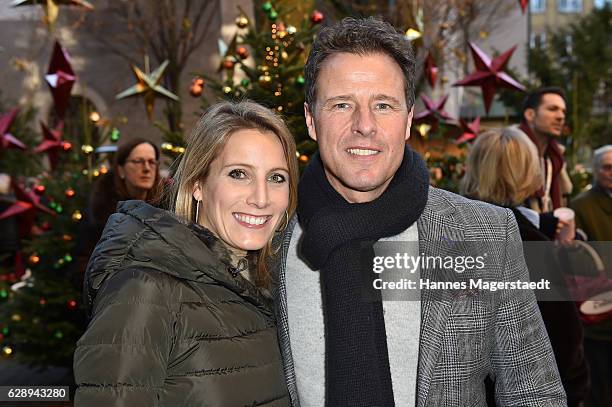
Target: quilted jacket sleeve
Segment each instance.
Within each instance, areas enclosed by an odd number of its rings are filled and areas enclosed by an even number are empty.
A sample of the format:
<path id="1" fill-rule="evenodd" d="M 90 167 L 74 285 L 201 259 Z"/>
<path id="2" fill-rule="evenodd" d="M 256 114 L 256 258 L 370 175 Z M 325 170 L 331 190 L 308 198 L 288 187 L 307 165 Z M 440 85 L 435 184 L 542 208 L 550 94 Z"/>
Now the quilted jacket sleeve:
<path id="1" fill-rule="evenodd" d="M 542 318 L 538 308 L 535 296 L 531 290 L 509 290 L 497 309 L 496 316 L 496 342 L 492 357 L 492 363 L 496 380 L 495 397 L 497 406 L 567 406 L 566 396 L 561 383 L 554 356 Z M 507 211 L 506 260 L 504 269 L 506 281 L 529 280 L 529 275 L 520 244 L 521 240 L 516 222 L 512 213 Z"/>
<path id="2" fill-rule="evenodd" d="M 91 407 L 128 406 L 132 407 L 147 406 L 157 406 L 164 381 L 172 342 L 174 317 L 171 309 L 167 304 L 169 297 L 169 277 L 158 272 L 127 269 L 119 272 L 104 282 L 97 294 L 94 304 L 92 319 L 85 333 L 78 342 L 74 358 L 75 379 L 78 387 L 75 399 L 75 406 Z"/>

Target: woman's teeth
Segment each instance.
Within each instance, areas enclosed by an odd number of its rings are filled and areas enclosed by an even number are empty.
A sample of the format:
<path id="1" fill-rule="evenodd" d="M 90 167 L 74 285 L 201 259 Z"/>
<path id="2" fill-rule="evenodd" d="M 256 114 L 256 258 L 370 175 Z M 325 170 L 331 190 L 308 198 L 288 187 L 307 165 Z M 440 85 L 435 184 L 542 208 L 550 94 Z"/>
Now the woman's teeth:
<path id="1" fill-rule="evenodd" d="M 253 225 L 260 225 L 264 223 L 268 220 L 268 217 L 266 216 L 261 217 L 246 215 L 234 213 L 234 217 L 238 220 L 245 223 Z"/>

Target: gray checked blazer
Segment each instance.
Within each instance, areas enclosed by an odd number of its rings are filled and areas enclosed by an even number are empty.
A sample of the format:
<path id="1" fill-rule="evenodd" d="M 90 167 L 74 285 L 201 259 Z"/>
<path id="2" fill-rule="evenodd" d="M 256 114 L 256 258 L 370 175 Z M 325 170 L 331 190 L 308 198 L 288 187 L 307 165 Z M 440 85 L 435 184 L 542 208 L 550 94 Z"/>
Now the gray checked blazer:
<path id="1" fill-rule="evenodd" d="M 486 406 L 484 380 L 488 376 L 495 381 L 495 398 L 498 406 L 567 406 L 566 397 L 560 380 L 551 346 L 533 293 L 527 290 L 523 296 L 506 294 L 502 291 L 459 295 L 450 290 L 430 290 L 423 292 L 421 302 L 421 322 L 417 379 L 417 407 L 444 406 Z M 523 256 L 517 224 L 511 211 L 472 200 L 431 187 L 426 208 L 417 222 L 419 237 L 419 250 L 426 255 L 446 255 L 445 249 L 433 243 L 443 241 L 466 242 L 501 241 L 492 261 L 500 266 L 489 271 L 507 281 L 528 280 L 528 272 Z M 279 338 L 288 388 L 293 406 L 299 406 L 299 394 L 309 390 L 297 388 L 291 350 L 287 310 L 285 267 L 295 222 L 293 218 L 282 241 L 280 264 L 276 269 L 273 291 L 276 307 Z"/>

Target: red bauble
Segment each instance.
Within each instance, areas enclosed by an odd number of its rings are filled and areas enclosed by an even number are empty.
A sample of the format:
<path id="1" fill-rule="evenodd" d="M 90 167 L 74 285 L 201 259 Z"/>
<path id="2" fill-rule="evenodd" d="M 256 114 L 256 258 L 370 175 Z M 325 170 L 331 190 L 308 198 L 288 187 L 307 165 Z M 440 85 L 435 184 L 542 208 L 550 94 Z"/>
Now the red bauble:
<path id="1" fill-rule="evenodd" d="M 203 78 L 197 77 L 192 80 L 189 90 L 192 97 L 198 97 L 202 94 L 204 85 L 205 82 Z"/>
<path id="2" fill-rule="evenodd" d="M 228 70 L 230 70 L 234 68 L 235 62 L 230 56 L 223 61 L 223 67 Z"/>
<path id="3" fill-rule="evenodd" d="M 43 195 L 46 189 L 44 185 L 36 185 L 34 189 L 37 195 Z"/>
<path id="4" fill-rule="evenodd" d="M 240 46 L 236 48 L 236 54 L 239 58 L 244 59 L 248 58 L 249 57 L 249 53 L 248 49 L 244 46 Z"/>
<path id="5" fill-rule="evenodd" d="M 314 10 L 311 15 L 311 22 L 315 24 L 320 24 L 324 19 L 324 14 L 317 10 Z"/>

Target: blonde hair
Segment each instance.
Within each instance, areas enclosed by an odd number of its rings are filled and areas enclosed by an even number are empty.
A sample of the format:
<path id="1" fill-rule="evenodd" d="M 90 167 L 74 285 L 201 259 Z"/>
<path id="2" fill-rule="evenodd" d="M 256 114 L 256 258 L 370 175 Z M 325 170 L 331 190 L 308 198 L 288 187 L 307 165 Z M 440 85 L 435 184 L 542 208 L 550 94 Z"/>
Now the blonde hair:
<path id="1" fill-rule="evenodd" d="M 542 186 L 542 176 L 536 147 L 523 132 L 514 127 L 493 129 L 480 135 L 476 140 L 469 152 L 466 163 L 466 172 L 461 184 L 461 188 L 464 195 L 499 205 L 515 207 L 520 205 Z"/>
<path id="2" fill-rule="evenodd" d="M 197 182 L 205 181 L 211 164 L 220 153 L 233 133 L 245 129 L 254 129 L 266 132 L 271 132 L 277 136 L 282 146 L 289 171 L 289 201 L 287 209 L 287 218 L 282 215 L 279 222 L 282 224 L 292 216 L 297 206 L 297 194 L 298 168 L 295 141 L 285 123 L 277 114 L 263 106 L 251 101 L 246 100 L 238 102 L 221 102 L 211 106 L 201 118 L 188 138 L 186 148 L 175 174 L 172 188 L 171 203 L 173 212 L 185 219 L 191 221 L 195 219 L 195 215 L 197 202 L 193 197 L 194 188 Z M 258 251 L 256 282 L 258 286 L 268 286 L 270 281 L 267 265 L 268 260 L 274 254 L 271 238 L 267 245 Z"/>

